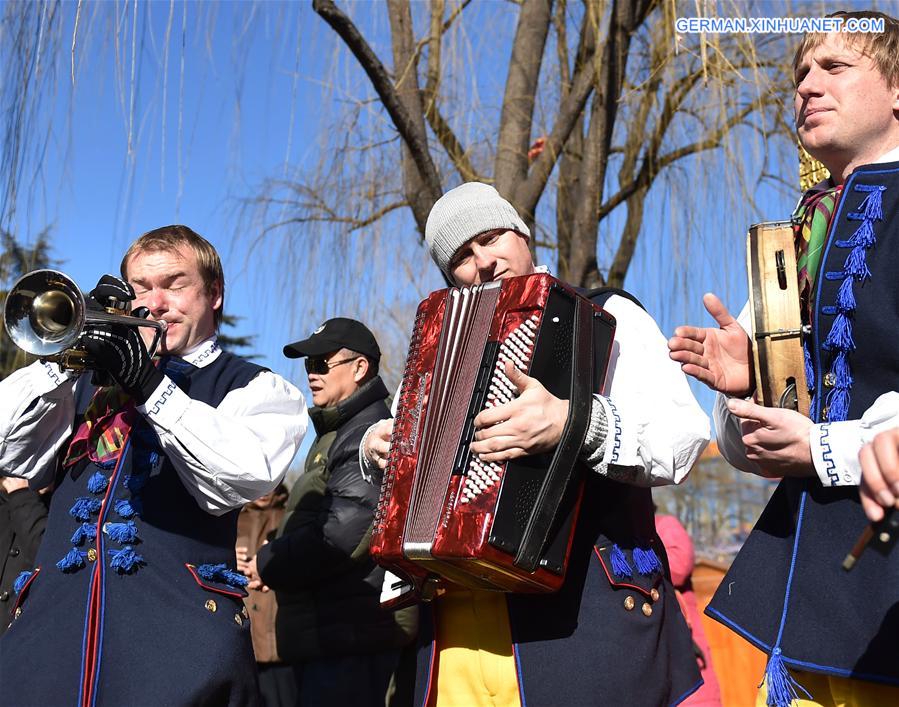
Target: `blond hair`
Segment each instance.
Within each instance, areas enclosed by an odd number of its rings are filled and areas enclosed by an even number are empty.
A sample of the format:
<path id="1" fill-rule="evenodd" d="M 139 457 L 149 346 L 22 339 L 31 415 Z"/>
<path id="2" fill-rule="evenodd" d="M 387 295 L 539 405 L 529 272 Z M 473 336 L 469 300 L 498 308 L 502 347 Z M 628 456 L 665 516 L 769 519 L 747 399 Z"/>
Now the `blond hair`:
<path id="1" fill-rule="evenodd" d="M 883 13 L 871 10 L 862 11 L 837 11 L 826 16 L 844 19 L 883 19 L 884 29 L 883 33 L 844 32 L 839 35 L 848 45 L 870 58 L 883 78 L 891 88 L 899 86 L 899 21 Z M 822 44 L 829 35 L 821 32 L 807 33 L 798 47 L 793 60 L 793 73 L 795 79 L 800 62 L 807 53 Z"/>
<path id="2" fill-rule="evenodd" d="M 181 246 L 186 245 L 194 252 L 199 272 L 207 292 L 211 294 L 217 282 L 220 288 L 222 304 L 214 313 L 214 322 L 217 330 L 222 322 L 224 301 L 224 275 L 221 260 L 213 245 L 187 226 L 179 225 L 169 225 L 145 233 L 132 243 L 121 261 L 120 269 L 123 279 L 128 279 L 128 263 L 131 258 L 141 252 L 166 251 L 174 250 Z"/>

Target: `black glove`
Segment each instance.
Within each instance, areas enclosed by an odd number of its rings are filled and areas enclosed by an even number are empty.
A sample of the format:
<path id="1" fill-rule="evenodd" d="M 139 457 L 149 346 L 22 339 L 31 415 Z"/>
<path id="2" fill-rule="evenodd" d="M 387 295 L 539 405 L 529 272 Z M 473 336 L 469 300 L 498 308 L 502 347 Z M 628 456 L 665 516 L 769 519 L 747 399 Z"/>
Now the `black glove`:
<path id="1" fill-rule="evenodd" d="M 140 404 L 145 402 L 163 379 L 163 375 L 152 362 L 137 327 L 111 323 L 113 324 L 95 324 L 85 327 L 81 339 L 84 348 L 96 363 L 99 372 L 105 372 Z M 110 300 L 129 301 L 134 299 L 134 291 L 130 284 L 112 275 L 103 275 L 90 295 L 91 300 L 102 307 L 111 306 Z M 146 317 L 150 312 L 143 307 L 131 312 L 133 316 Z M 95 382 L 103 382 L 102 376 L 95 376 Z"/>
<path id="2" fill-rule="evenodd" d="M 129 283 L 118 277 L 110 274 L 104 274 L 98 281 L 96 286 L 89 294 L 90 299 L 101 308 L 114 307 L 116 303 L 129 302 L 135 299 L 135 293 L 133 288 Z"/>
<path id="3" fill-rule="evenodd" d="M 85 328 L 81 340 L 87 352 L 94 360 L 99 369 L 109 373 L 116 382 L 140 404 L 145 402 L 163 379 L 163 374 L 153 363 L 142 340 L 138 328 L 120 324 L 97 324 Z"/>

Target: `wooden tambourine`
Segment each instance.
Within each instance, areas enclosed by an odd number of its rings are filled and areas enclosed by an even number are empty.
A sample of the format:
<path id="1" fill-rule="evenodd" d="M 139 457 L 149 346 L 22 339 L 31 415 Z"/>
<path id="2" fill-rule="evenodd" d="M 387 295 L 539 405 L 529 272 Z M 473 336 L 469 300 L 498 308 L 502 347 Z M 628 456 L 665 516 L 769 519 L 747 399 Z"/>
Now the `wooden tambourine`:
<path id="1" fill-rule="evenodd" d="M 757 392 L 760 403 L 766 406 L 792 409 L 809 416 L 809 400 L 801 338 L 804 333 L 800 311 L 797 272 L 792 226 L 789 221 L 760 223 L 750 226 L 747 241 L 747 260 L 753 335 L 753 359 Z"/>

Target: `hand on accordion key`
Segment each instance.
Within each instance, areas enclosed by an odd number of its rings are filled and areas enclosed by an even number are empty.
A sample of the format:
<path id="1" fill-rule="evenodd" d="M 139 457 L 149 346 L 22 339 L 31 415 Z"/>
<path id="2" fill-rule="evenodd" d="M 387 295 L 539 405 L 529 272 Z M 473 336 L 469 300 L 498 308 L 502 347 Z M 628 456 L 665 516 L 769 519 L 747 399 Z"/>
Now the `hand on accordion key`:
<path id="1" fill-rule="evenodd" d="M 549 451 L 555 448 L 561 438 L 567 420 L 569 403 L 554 396 L 536 379 L 528 376 L 514 366 L 510 361 L 505 364 L 506 375 L 519 395 L 508 402 L 483 410 L 475 417 L 474 424 L 477 430 L 470 448 L 483 462 L 497 462 Z"/>
<path id="2" fill-rule="evenodd" d="M 363 454 L 366 459 L 374 465 L 383 470 L 387 466 L 389 454 L 391 436 L 393 429 L 394 423 L 393 419 L 384 419 L 372 426 L 366 434 L 363 440 Z"/>

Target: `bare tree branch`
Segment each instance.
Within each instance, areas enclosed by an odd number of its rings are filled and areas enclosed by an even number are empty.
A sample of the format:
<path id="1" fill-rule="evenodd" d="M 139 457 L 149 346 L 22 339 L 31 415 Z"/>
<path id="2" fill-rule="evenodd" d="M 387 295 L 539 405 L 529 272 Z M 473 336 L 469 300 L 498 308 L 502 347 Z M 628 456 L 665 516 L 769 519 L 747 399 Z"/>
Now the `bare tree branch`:
<path id="1" fill-rule="evenodd" d="M 552 0 L 525 0 L 521 7 L 510 60 L 501 113 L 494 174 L 497 190 L 506 196 L 515 199 L 516 186 L 526 177 L 528 168 L 527 153 L 530 141 L 535 98 L 546 39 L 552 18 Z"/>
<path id="2" fill-rule="evenodd" d="M 430 155 L 424 131 L 411 116 L 382 63 L 350 19 L 338 9 L 332 0 L 313 0 L 313 8 L 337 33 L 353 53 L 368 76 L 404 142 L 417 169 L 422 183 L 422 190 L 419 199 L 411 201 L 419 229 L 423 233 L 428 211 L 442 193 L 439 177 Z M 423 208 L 424 203 L 429 201 L 427 209 Z M 422 204 L 416 209 L 415 203 Z"/>

